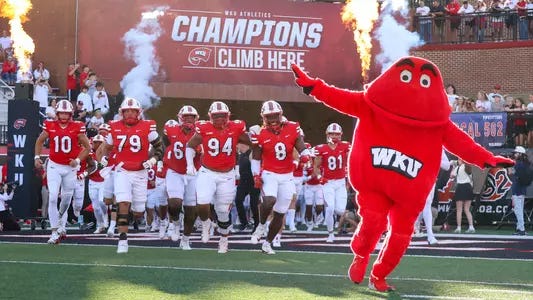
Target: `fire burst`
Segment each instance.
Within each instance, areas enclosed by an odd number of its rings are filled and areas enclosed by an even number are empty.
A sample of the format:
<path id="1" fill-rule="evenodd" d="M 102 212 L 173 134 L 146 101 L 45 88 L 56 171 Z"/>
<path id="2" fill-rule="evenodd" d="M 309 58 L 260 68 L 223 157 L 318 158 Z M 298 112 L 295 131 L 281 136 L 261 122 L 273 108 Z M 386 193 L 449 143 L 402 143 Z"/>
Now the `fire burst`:
<path id="1" fill-rule="evenodd" d="M 350 27 L 354 34 L 354 40 L 356 43 L 358 52 L 361 60 L 362 74 L 363 79 L 367 82 L 368 76 L 368 72 L 370 68 L 372 42 L 370 34 L 379 15 L 378 11 L 379 5 L 376 0 L 348 0 L 343 8 L 341 15 L 343 23 Z"/>
<path id="2" fill-rule="evenodd" d="M 0 0 L 0 17 L 5 17 L 9 19 L 11 38 L 13 41 L 14 55 L 18 62 L 21 71 L 25 72 L 29 71 L 31 64 L 30 57 L 36 48 L 32 39 L 24 30 L 22 25 L 27 19 L 26 15 L 32 7 L 31 0 Z"/>

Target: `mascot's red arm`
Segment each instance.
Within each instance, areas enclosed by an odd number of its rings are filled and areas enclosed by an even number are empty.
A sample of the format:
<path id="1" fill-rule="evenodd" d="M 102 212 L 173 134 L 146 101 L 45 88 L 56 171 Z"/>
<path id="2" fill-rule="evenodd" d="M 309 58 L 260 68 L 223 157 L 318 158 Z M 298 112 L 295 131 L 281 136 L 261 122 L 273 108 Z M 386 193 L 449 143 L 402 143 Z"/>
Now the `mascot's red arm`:
<path id="1" fill-rule="evenodd" d="M 364 105 L 364 92 L 342 89 L 326 84 L 323 80 L 309 77 L 304 71 L 300 69 L 297 65 L 294 64 L 291 66 L 296 78 L 296 83 L 303 88 L 304 93 L 315 97 L 315 99 L 340 112 L 354 117 L 359 116 L 361 105 Z"/>
<path id="2" fill-rule="evenodd" d="M 466 133 L 450 121 L 445 131 L 444 136 L 443 145 L 447 150 L 468 162 L 481 168 L 488 167 L 509 167 L 514 165 L 514 161 L 510 159 L 499 156 L 495 156 L 490 152 L 478 144 Z"/>

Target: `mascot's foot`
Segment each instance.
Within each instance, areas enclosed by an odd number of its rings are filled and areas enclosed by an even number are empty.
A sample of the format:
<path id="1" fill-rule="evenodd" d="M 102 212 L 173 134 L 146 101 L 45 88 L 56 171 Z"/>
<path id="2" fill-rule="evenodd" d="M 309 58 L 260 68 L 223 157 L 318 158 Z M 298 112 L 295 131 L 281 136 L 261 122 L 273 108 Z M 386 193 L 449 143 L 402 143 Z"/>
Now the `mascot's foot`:
<path id="1" fill-rule="evenodd" d="M 364 257 L 357 255 L 356 254 L 352 263 L 349 268 L 348 275 L 351 281 L 357 284 L 359 284 L 363 281 L 367 266 L 369 261 L 369 257 Z"/>
<path id="2" fill-rule="evenodd" d="M 394 291 L 395 287 L 388 285 L 385 279 L 386 278 L 378 278 L 373 275 L 371 275 L 369 281 L 369 288 L 380 292 L 387 292 Z"/>

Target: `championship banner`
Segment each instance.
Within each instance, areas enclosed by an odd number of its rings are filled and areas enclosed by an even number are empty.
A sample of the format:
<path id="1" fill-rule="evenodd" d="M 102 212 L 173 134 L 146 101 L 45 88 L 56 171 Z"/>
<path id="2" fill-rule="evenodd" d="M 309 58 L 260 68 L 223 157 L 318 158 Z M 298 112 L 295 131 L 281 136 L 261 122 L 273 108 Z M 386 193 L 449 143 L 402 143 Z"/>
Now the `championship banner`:
<path id="1" fill-rule="evenodd" d="M 512 184 L 506 168 L 491 168 L 488 172 L 484 189 L 481 195 L 480 203 L 477 205 L 477 211 L 473 213 L 478 224 L 491 224 L 495 221 L 499 221 L 503 215 L 510 209 L 509 204 L 509 194 Z M 447 221 L 452 224 L 456 224 L 455 205 L 453 199 L 455 192 L 455 178 L 450 177 L 448 172 L 441 172 L 439 180 L 447 180 L 444 186 L 437 190 L 438 204 L 438 215 L 436 219 L 436 224 L 441 224 Z M 447 176 L 446 179 L 441 177 Z"/>
<path id="2" fill-rule="evenodd" d="M 39 126 L 39 103 L 32 100 L 10 100 L 8 104 L 8 147 L 7 151 L 8 177 L 8 182 L 18 182 L 19 186 L 16 191 L 12 200 L 7 203 L 13 208 L 13 214 L 17 217 L 30 217 L 35 216 L 37 205 L 37 189 L 34 185 L 35 181 L 34 164 L 34 147 L 41 130 Z"/>
<path id="3" fill-rule="evenodd" d="M 458 126 L 467 133 L 478 143 L 487 148 L 496 147 L 502 147 L 505 143 L 505 138 L 507 123 L 507 113 L 451 113 L 451 120 Z"/>
<path id="4" fill-rule="evenodd" d="M 156 55 L 160 62 L 160 73 L 152 81 L 165 83 L 182 82 L 240 85 L 294 86 L 291 64 L 295 63 L 319 74 L 328 83 L 347 88 L 352 87 L 361 82 L 360 62 L 353 39 L 353 33 L 343 24 L 340 15 L 343 4 L 281 0 L 260 1 L 238 0 L 184 0 L 180 1 L 167 1 L 158 19 L 163 32 L 155 43 Z M 93 1 L 81 0 L 79 4 L 79 40 L 80 62 L 88 62 L 105 80 L 118 81 L 132 68 L 131 62 L 124 58 L 122 36 L 138 22 L 142 13 L 159 7 L 162 1 L 148 0 L 99 0 L 96 9 Z M 94 46 L 96 36 L 98 44 L 114 50 L 112 54 Z M 102 12 L 113 17 L 109 18 L 102 17 Z"/>

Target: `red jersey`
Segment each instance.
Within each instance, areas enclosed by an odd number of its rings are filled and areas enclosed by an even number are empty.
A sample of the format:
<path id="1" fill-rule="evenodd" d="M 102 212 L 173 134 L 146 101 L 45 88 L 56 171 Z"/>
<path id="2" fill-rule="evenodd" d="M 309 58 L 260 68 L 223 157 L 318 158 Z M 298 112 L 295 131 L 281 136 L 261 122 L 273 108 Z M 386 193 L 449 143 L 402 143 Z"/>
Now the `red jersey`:
<path id="1" fill-rule="evenodd" d="M 204 150 L 204 153 L 202 157 L 202 165 L 209 169 L 216 171 L 231 170 L 236 164 L 236 157 L 235 153 L 237 144 L 240 136 L 244 133 L 246 127 L 245 122 L 238 120 L 228 121 L 225 128 L 221 130 L 214 127 L 210 121 L 199 121 L 196 125 L 196 132 L 202 136 L 202 146 Z"/>
<path id="2" fill-rule="evenodd" d="M 123 162 L 122 168 L 126 170 L 135 171 L 144 169 L 142 165 L 143 162 L 149 159 L 149 150 L 150 142 L 154 140 L 158 137 L 156 129 L 156 123 L 152 120 L 141 120 L 136 124 L 130 127 L 126 125 L 120 120 L 118 121 L 110 122 L 111 129 L 109 134 L 106 138 L 107 143 L 114 146 L 113 150 L 115 154 L 115 163 Z"/>
<path id="3" fill-rule="evenodd" d="M 283 124 L 279 134 L 276 134 L 264 127 L 262 127 L 258 134 L 255 136 L 254 143 L 257 143 L 262 150 L 262 169 L 265 170 L 280 174 L 292 173 L 294 168 L 293 160 L 293 156 L 292 156 L 295 144 L 300 135 L 300 125 L 296 122 L 287 121 Z"/>
<path id="4" fill-rule="evenodd" d="M 66 84 L 67 90 L 73 90 L 77 89 L 77 79 L 75 73 L 75 72 L 71 75 L 69 75 L 70 70 L 67 70 L 67 86 Z"/>
<path id="5" fill-rule="evenodd" d="M 147 184 L 147 189 L 152 190 L 150 189 L 154 189 L 156 186 L 156 171 L 157 167 L 155 166 L 152 167 L 152 168 L 147 171 L 147 179 L 148 177 Z"/>
<path id="6" fill-rule="evenodd" d="M 76 121 L 71 121 L 67 123 L 65 128 L 62 128 L 59 121 L 50 121 L 48 120 L 44 122 L 43 130 L 48 133 L 49 137 L 50 154 L 49 155 L 50 160 L 58 164 L 68 165 L 71 159 L 76 159 L 82 148 L 79 144 L 78 135 L 81 134 L 85 134 L 86 127 L 82 122 Z"/>
<path id="7" fill-rule="evenodd" d="M 187 166 L 185 154 L 186 146 L 187 143 L 194 134 L 195 130 L 192 130 L 187 134 L 184 133 L 181 126 L 168 124 L 164 128 L 164 133 L 167 137 L 169 141 L 169 145 L 167 147 L 165 151 L 165 155 L 163 161 L 165 166 L 180 174 L 186 174 L 186 166 Z M 194 163 L 197 170 L 201 164 L 200 159 L 200 155 L 198 154 L 194 157 Z"/>
<path id="8" fill-rule="evenodd" d="M 89 179 L 92 181 L 97 182 L 103 182 L 105 178 L 101 177 L 100 172 L 96 171 L 89 175 Z M 92 151 L 89 155 L 96 163 L 96 154 L 93 152 Z"/>
<path id="9" fill-rule="evenodd" d="M 329 180 L 341 179 L 346 177 L 347 157 L 350 150 L 350 142 L 342 141 L 337 144 L 335 148 L 331 148 L 329 144 L 322 144 L 315 147 L 315 155 L 321 157 L 321 165 L 320 167 L 322 171 L 323 169 L 322 176 Z"/>

